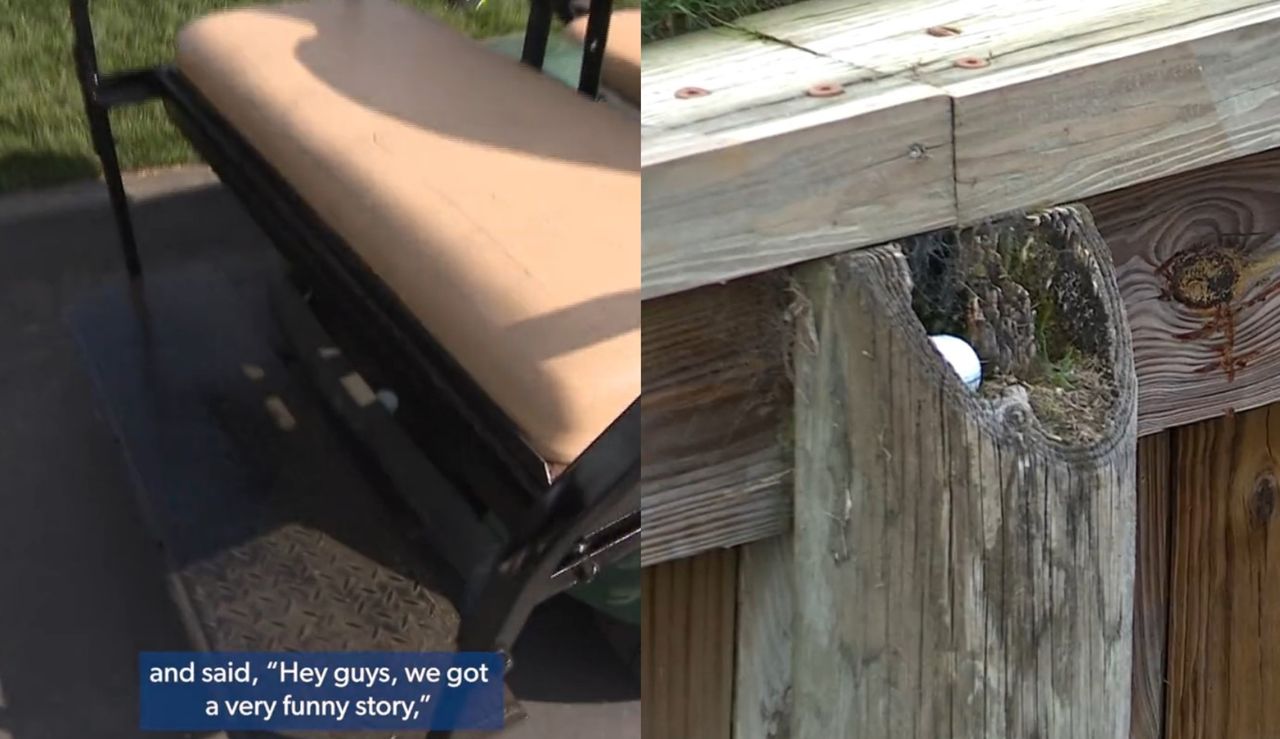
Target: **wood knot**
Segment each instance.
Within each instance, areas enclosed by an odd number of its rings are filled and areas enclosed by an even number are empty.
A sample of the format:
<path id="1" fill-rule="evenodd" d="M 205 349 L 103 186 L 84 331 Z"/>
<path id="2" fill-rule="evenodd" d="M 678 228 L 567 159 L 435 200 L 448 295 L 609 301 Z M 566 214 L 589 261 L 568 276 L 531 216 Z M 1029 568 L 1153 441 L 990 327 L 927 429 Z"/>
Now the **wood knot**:
<path id="1" fill-rule="evenodd" d="M 1206 309 L 1228 304 L 1232 301 L 1243 267 L 1241 255 L 1214 245 L 1202 245 L 1178 253 L 1161 265 L 1158 271 L 1166 280 L 1166 295 L 1191 308 Z"/>
<path id="2" fill-rule="evenodd" d="M 1261 528 L 1268 525 L 1275 512 L 1278 491 L 1275 477 L 1270 471 L 1262 475 L 1256 480 L 1254 488 L 1248 504 L 1251 524 L 1256 527 Z"/>

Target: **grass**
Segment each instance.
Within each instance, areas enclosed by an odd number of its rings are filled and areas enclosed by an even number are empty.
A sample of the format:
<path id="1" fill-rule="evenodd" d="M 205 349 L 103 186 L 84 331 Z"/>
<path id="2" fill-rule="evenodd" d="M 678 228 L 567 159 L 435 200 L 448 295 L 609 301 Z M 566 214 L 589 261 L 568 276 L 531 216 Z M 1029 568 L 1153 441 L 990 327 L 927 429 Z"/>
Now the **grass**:
<path id="1" fill-rule="evenodd" d="M 693 30 L 725 25 L 742 16 L 794 3 L 799 0 L 642 0 L 643 33 L 647 41 L 674 36 Z"/>
<path id="2" fill-rule="evenodd" d="M 0 0 L 0 193 L 41 187 L 96 176 L 100 170 L 91 146 L 71 59 L 71 31 L 66 0 Z M 172 38 L 185 22 L 212 10 L 243 4 L 251 0 L 95 0 L 92 4 L 100 60 L 103 70 L 150 66 L 172 60 Z M 113 111 L 113 123 L 125 169 L 157 168 L 196 161 L 196 154 L 173 128 L 157 103 Z M 642 7 L 646 38 L 662 38 L 700 28 L 726 24 L 740 16 L 792 3 L 797 0 L 620 0 L 615 7 Z M 445 0 L 405 0 L 438 14 L 463 31 L 478 38 L 517 32 L 522 29 L 528 0 L 487 0 L 477 11 L 452 10 Z"/>
<path id="3" fill-rule="evenodd" d="M 94 176 L 100 171 L 90 143 L 72 63 L 69 12 L 66 0 L 0 0 L 0 192 L 34 188 Z M 92 5 L 101 68 L 108 70 L 155 65 L 172 60 L 172 40 L 177 30 L 189 20 L 211 10 L 242 4 L 245 0 L 97 0 Z M 165 117 L 160 105 L 149 104 L 112 113 L 123 164 L 128 169 L 154 168 L 195 161 L 197 157 Z M 475 12 L 450 11 L 443 0 L 411 0 L 415 4 L 443 15 L 449 22 L 477 38 L 521 30 L 528 0 L 488 0 Z"/>

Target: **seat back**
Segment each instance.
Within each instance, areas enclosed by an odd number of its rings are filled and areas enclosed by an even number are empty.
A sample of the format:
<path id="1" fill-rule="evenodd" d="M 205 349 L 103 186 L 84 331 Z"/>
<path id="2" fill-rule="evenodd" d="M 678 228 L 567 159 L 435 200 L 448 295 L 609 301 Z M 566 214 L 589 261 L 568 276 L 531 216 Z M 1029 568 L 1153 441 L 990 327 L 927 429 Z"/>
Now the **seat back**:
<path id="1" fill-rule="evenodd" d="M 582 14 L 582 0 L 532 0 L 525 33 L 522 61 L 540 70 L 544 63 L 553 17 L 558 15 L 566 24 Z M 588 11 L 589 18 L 583 44 L 584 52 L 578 88 L 581 93 L 593 99 L 598 96 L 613 0 L 590 0 Z"/>

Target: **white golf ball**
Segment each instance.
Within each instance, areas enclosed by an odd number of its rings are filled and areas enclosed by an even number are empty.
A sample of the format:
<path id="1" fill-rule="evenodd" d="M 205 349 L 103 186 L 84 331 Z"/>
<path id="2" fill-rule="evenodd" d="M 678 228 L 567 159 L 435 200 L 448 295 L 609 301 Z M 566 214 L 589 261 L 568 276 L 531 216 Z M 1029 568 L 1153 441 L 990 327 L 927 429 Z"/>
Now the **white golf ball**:
<path id="1" fill-rule="evenodd" d="M 935 335 L 930 337 L 935 347 L 943 357 L 951 366 L 970 390 L 976 390 L 981 382 L 981 366 L 980 359 L 971 345 L 961 338 L 950 335 Z"/>

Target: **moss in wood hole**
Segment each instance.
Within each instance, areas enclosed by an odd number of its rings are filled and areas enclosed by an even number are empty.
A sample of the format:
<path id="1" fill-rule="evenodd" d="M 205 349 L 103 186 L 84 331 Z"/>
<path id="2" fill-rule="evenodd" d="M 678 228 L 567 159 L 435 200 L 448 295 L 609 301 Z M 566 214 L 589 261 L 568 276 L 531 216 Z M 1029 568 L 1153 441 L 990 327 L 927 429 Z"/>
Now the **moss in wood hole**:
<path id="1" fill-rule="evenodd" d="M 1026 388 L 1033 410 L 1050 434 L 1072 441 L 1088 441 L 1101 435 L 1111 403 L 1112 382 L 1106 359 L 1109 337 L 1103 305 L 1092 284 L 1093 271 L 1080 238 L 1079 223 L 1071 220 L 1066 209 L 1057 209 L 1041 214 L 1018 213 L 908 239 L 903 245 L 913 277 L 913 308 L 929 334 L 946 333 L 963 337 L 973 345 L 983 364 L 984 396 L 999 396 L 1015 384 Z"/>

